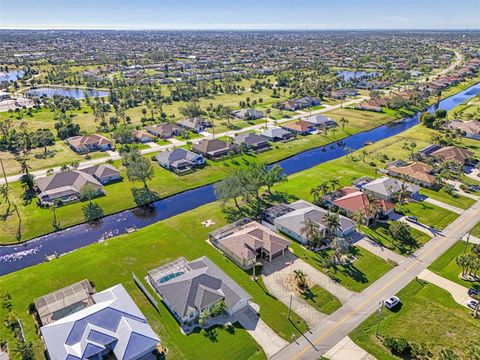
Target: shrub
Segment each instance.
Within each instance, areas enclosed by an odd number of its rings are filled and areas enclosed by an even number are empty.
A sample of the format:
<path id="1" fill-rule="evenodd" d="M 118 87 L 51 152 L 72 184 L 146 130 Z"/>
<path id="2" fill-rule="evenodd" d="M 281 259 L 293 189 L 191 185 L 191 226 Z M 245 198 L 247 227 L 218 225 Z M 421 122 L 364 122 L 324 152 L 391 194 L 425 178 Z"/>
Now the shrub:
<path id="1" fill-rule="evenodd" d="M 388 349 L 389 349 L 392 354 L 399 355 L 407 355 L 410 353 L 411 349 L 410 345 L 406 339 L 402 338 L 393 338 L 388 336 L 384 338 L 384 346 Z"/>
<path id="2" fill-rule="evenodd" d="M 422 343 L 411 342 L 409 343 L 410 347 L 410 352 L 412 359 L 421 360 L 426 360 L 431 359 L 431 353 L 426 345 Z"/>

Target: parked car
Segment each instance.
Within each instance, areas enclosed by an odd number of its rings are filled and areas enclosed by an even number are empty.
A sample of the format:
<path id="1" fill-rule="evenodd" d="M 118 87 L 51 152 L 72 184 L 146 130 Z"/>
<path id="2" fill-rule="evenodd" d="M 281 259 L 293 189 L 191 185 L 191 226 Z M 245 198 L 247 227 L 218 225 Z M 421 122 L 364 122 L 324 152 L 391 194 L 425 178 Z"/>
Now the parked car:
<path id="1" fill-rule="evenodd" d="M 413 222 L 417 222 L 417 217 L 415 216 L 406 216 L 406 219 L 409 221 Z"/>
<path id="2" fill-rule="evenodd" d="M 480 297 L 480 289 L 470 288 L 468 291 L 468 295 L 471 297 Z"/>
<path id="3" fill-rule="evenodd" d="M 393 296 L 388 299 L 384 301 L 384 304 L 386 308 L 391 309 L 393 308 L 400 303 L 400 299 L 396 296 Z"/>
<path id="4" fill-rule="evenodd" d="M 467 302 L 467 306 L 472 309 L 475 310 L 479 302 L 480 301 L 475 300 L 471 299 L 473 300 L 468 300 Z"/>

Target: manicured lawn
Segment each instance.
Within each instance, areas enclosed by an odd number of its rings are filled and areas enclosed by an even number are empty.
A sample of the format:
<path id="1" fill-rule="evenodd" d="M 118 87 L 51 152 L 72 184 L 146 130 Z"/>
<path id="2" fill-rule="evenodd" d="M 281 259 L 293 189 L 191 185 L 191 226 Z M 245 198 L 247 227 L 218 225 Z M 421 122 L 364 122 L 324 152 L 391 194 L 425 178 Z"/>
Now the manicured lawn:
<path id="1" fill-rule="evenodd" d="M 382 337 L 387 335 L 396 338 L 401 338 L 418 343 L 424 343 L 432 353 L 432 358 L 436 359 L 441 349 L 449 348 L 455 351 L 461 359 L 468 359 L 466 352 L 473 342 L 480 340 L 480 321 L 473 319 L 468 309 L 456 303 L 448 292 L 432 284 L 423 284 L 413 281 L 397 294 L 403 303 L 398 311 L 383 310 L 379 334 Z M 379 360 L 393 360 L 399 358 L 392 355 L 383 345 L 380 339 L 375 336 L 378 314 L 373 314 L 356 328 L 350 335 L 353 341 Z"/>
<path id="2" fill-rule="evenodd" d="M 407 216 L 416 216 L 419 222 L 421 223 L 439 230 L 443 229 L 456 219 L 459 215 L 443 208 L 424 202 L 410 202 L 403 205 L 397 205 L 396 208 L 397 211 Z"/>
<path id="3" fill-rule="evenodd" d="M 464 196 L 458 195 L 454 196 L 450 195 L 443 189 L 438 191 L 430 189 L 422 188 L 420 192 L 421 194 L 442 202 L 465 210 L 467 209 L 475 203 L 475 200 Z"/>
<path id="4" fill-rule="evenodd" d="M 94 244 L 63 256 L 51 262 L 45 263 L 4 276 L 0 279 L 2 291 L 8 291 L 12 296 L 13 309 L 22 321 L 27 339 L 34 341 L 37 357 L 42 357 L 43 346 L 37 334 L 32 317 L 27 312 L 28 305 L 36 298 L 61 287 L 83 279 L 94 281 L 99 291 L 121 282 L 144 313 L 164 344 L 169 350 L 169 359 L 210 359 L 223 358 L 227 352 L 235 359 L 247 359 L 254 355 L 263 358 L 263 356 L 257 355 L 260 348 L 244 330 L 238 328 L 233 336 L 217 328 L 217 341 L 212 341 L 202 332 L 188 336 L 181 335 L 177 323 L 163 305 L 157 313 L 134 283 L 131 274 L 135 273 L 141 280 L 146 275 L 147 271 L 183 255 L 190 260 L 206 255 L 219 266 L 252 296 L 252 302 L 259 304 L 261 317 L 276 333 L 291 342 L 292 335 L 306 330 L 306 324 L 294 313 L 292 323 L 287 318 L 288 308 L 268 293 L 261 282 L 253 282 L 248 275 L 206 242 L 208 234 L 213 228 L 205 228 L 200 223 L 208 218 L 216 222 L 215 227 L 225 225 L 225 220 L 218 204 L 211 204 L 147 227 L 129 235 L 120 236 L 101 243 Z M 3 325 L 0 329 L 0 338 L 12 339 L 8 331 Z M 6 309 L 0 308 L 0 318 L 4 319 Z"/>
<path id="5" fill-rule="evenodd" d="M 327 260 L 331 257 L 331 250 L 315 252 L 310 251 L 298 243 L 292 242 L 291 247 L 296 255 L 320 271 L 328 275 L 333 279 L 339 282 L 340 284 L 353 291 L 359 292 L 363 290 L 387 272 L 393 268 L 393 265 L 364 249 L 356 247 L 351 248 L 352 253 L 358 258 L 351 265 L 347 266 L 337 265 L 335 269 L 328 270 L 325 265 Z"/>
<path id="6" fill-rule="evenodd" d="M 471 234 L 476 237 L 480 237 L 480 223 L 477 223 L 471 230 Z"/>
<path id="7" fill-rule="evenodd" d="M 316 285 L 301 294 L 302 298 L 309 304 L 320 312 L 327 314 L 331 314 L 342 306 L 342 303 L 335 296 L 319 286 Z"/>
<path id="8" fill-rule="evenodd" d="M 430 240 L 430 237 L 426 234 L 418 230 L 411 227 L 410 228 L 411 233 L 413 238 L 411 242 L 405 243 L 400 242 L 395 240 L 389 232 L 389 228 L 390 224 L 381 223 L 377 223 L 369 227 L 363 226 L 360 227 L 360 230 L 371 239 L 383 246 L 399 254 L 404 254 L 416 251 L 420 247 Z"/>
<path id="9" fill-rule="evenodd" d="M 480 287 L 480 282 L 474 283 L 462 280 L 459 276 L 460 276 L 462 270 L 461 267 L 456 264 L 457 257 L 465 253 L 468 253 L 469 251 L 468 247 L 466 247 L 467 243 L 463 241 L 457 241 L 452 247 L 434 262 L 430 265 L 429 269 L 434 272 L 448 279 L 468 288 L 473 286 Z"/>

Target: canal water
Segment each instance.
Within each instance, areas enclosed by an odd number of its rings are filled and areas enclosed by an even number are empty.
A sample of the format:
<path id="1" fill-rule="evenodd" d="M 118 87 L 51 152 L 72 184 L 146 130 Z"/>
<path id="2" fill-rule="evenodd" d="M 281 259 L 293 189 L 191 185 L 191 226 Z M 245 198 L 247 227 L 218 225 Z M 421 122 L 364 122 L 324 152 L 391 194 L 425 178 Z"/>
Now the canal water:
<path id="1" fill-rule="evenodd" d="M 64 230 L 33 239 L 23 244 L 0 247 L 0 275 L 10 273 L 45 261 L 46 257 L 55 253 L 59 255 L 114 236 L 125 233 L 126 228 L 134 226 L 140 228 L 196 208 L 215 201 L 214 186 L 210 184 L 165 198 L 154 203 L 154 210 L 145 214 L 141 209 L 134 209 L 107 216 L 100 222 L 96 224 L 83 224 L 74 226 Z M 353 151 L 362 148 L 366 142 L 379 141 L 398 134 L 418 124 L 420 113 L 393 124 L 384 125 L 371 130 L 353 135 L 344 139 L 341 145 L 333 144 L 325 148 L 321 147 L 305 151 L 277 163 L 281 166 L 286 174 L 290 175 L 313 167 L 323 163 L 346 155 L 348 151 Z M 438 104 L 429 108 L 428 112 L 440 109 L 450 110 L 459 104 L 480 93 L 480 83 L 444 100 Z"/>
<path id="2" fill-rule="evenodd" d="M 27 91 L 25 94 L 39 97 L 45 95 L 50 98 L 53 98 L 54 95 L 59 95 L 67 97 L 72 97 L 78 99 L 85 98 L 85 93 L 88 93 L 89 97 L 104 97 L 109 95 L 108 91 L 93 90 L 89 90 L 73 88 L 58 88 L 43 87 L 39 88 L 32 89 Z"/>

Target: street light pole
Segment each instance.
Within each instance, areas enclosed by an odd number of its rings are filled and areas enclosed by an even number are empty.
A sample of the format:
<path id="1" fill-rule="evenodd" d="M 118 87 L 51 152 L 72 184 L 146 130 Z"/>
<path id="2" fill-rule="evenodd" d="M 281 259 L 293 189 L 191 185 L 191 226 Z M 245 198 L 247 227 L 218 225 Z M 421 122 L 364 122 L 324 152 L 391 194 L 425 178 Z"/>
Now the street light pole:
<path id="1" fill-rule="evenodd" d="M 376 336 L 378 337 L 379 332 L 379 328 L 382 316 L 383 308 L 383 301 L 380 301 L 379 304 L 378 314 L 378 318 L 376 330 Z"/>

